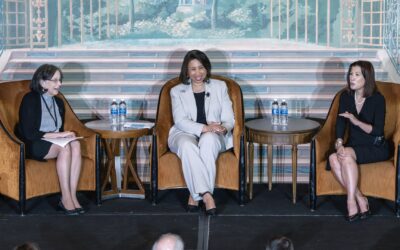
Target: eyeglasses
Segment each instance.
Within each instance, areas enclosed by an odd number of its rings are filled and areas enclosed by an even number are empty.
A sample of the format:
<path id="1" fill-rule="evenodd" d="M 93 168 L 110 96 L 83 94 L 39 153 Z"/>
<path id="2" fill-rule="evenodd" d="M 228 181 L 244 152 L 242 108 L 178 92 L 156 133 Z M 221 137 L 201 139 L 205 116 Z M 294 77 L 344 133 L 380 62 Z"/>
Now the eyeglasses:
<path id="1" fill-rule="evenodd" d="M 51 79 L 46 81 L 50 81 L 56 83 L 57 82 L 62 83 L 62 79 Z"/>

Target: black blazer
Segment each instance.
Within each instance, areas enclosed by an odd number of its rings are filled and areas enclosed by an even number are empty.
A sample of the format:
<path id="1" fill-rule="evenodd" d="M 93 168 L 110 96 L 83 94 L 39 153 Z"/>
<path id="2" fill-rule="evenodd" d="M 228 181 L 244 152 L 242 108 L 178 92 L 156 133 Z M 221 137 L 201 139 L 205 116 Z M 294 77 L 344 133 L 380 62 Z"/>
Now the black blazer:
<path id="1" fill-rule="evenodd" d="M 40 94 L 36 92 L 32 91 L 24 96 L 21 103 L 19 111 L 19 122 L 17 126 L 17 133 L 21 140 L 25 143 L 29 143 L 29 141 L 40 140 L 46 132 L 39 131 L 42 117 L 41 100 Z M 60 128 L 60 132 L 64 131 L 65 108 L 64 103 L 61 99 L 55 96 L 55 100 L 59 109 L 60 114 L 62 122 Z"/>

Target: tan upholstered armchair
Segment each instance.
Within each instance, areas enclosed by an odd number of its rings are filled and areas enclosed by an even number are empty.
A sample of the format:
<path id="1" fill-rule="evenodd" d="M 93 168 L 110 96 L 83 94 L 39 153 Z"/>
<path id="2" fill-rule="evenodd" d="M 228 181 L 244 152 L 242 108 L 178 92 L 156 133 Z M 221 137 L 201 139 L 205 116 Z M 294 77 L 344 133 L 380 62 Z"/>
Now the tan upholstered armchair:
<path id="1" fill-rule="evenodd" d="M 35 197 L 60 192 L 59 184 L 54 159 L 43 162 L 25 158 L 24 143 L 16 136 L 14 132 L 19 119 L 19 107 L 22 99 L 25 94 L 30 91 L 29 87 L 30 81 L 26 80 L 0 83 L 0 143 L 1 147 L 0 152 L 0 194 L 4 195 L 18 202 L 20 214 L 24 214 L 26 200 Z M 99 136 L 83 125 L 77 117 L 62 94 L 57 95 L 64 100 L 65 106 L 65 130 L 70 130 L 75 131 L 78 135 L 86 138 L 81 141 L 82 159 L 82 170 L 78 186 L 78 190 L 85 190 L 96 191 L 96 201 L 99 205 L 101 197 L 99 185 Z"/>
<path id="2" fill-rule="evenodd" d="M 399 217 L 400 196 L 398 183 L 400 178 L 399 171 L 400 122 L 400 84 L 379 82 L 377 84 L 379 90 L 385 98 L 386 102 L 386 113 L 384 133 L 386 139 L 394 142 L 394 157 L 386 161 L 361 165 L 360 170 L 359 186 L 361 191 L 364 195 L 381 198 L 395 202 L 395 213 Z M 345 194 L 345 190 L 341 187 L 334 177 L 331 171 L 326 170 L 326 165 L 329 153 L 333 152 L 333 147 L 335 139 L 335 126 L 339 103 L 339 97 L 342 90 L 335 97 L 332 103 L 325 123 L 313 140 L 311 146 L 310 193 L 310 206 L 311 210 L 316 210 L 317 196 L 328 195 L 338 195 Z"/>
<path id="3" fill-rule="evenodd" d="M 159 98 L 156 121 L 154 130 L 152 148 L 152 160 L 151 183 L 153 204 L 157 203 L 157 195 L 159 190 L 178 188 L 185 188 L 186 186 L 183 175 L 180 160 L 177 155 L 171 152 L 168 147 L 168 136 L 170 128 L 173 126 L 173 122 L 170 92 L 171 88 L 180 83 L 179 78 L 174 78 L 167 82 L 161 90 Z M 244 118 L 242 93 L 239 85 L 234 81 L 225 77 L 213 75 L 211 78 L 225 81 L 232 103 L 235 116 L 235 123 L 233 131 L 233 149 L 220 154 L 217 160 L 217 166 L 216 187 L 233 190 L 237 190 L 239 194 L 239 202 L 242 206 L 244 202 L 245 186 L 244 136 Z"/>

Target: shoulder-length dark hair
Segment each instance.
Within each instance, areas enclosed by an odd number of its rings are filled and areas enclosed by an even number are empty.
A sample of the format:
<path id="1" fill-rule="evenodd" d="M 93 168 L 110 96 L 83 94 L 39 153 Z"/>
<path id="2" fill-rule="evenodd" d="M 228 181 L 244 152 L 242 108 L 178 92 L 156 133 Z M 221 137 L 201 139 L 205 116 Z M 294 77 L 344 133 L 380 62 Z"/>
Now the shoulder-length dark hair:
<path id="1" fill-rule="evenodd" d="M 207 72 L 207 75 L 205 80 L 207 83 L 211 75 L 211 63 L 209 59 L 205 53 L 201 51 L 197 50 L 191 50 L 186 54 L 183 61 L 179 78 L 182 83 L 187 85 L 191 83 L 188 80 L 188 63 L 194 59 L 197 59 L 205 68 Z"/>
<path id="2" fill-rule="evenodd" d="M 61 69 L 56 66 L 49 64 L 43 64 L 37 69 L 33 75 L 30 85 L 31 90 L 41 94 L 47 91 L 41 86 L 40 82 L 46 80 L 51 80 L 54 75 L 57 71 L 60 73 L 60 80 L 62 83 L 63 75 Z"/>
<path id="3" fill-rule="evenodd" d="M 377 91 L 375 79 L 375 73 L 374 68 L 371 62 L 359 60 L 360 61 L 356 61 L 351 64 L 350 65 L 347 74 L 347 89 L 349 92 L 353 92 L 350 87 L 350 74 L 353 67 L 358 66 L 361 68 L 361 72 L 365 80 L 364 91 L 364 97 L 368 97 L 370 96 Z"/>

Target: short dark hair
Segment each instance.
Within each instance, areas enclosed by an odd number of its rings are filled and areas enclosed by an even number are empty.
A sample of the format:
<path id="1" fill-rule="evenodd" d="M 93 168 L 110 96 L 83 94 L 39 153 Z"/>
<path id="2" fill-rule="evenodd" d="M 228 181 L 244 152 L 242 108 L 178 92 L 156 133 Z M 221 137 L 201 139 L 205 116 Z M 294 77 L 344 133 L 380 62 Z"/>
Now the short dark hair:
<path id="1" fill-rule="evenodd" d="M 40 81 L 43 80 L 51 80 L 54 75 L 57 71 L 60 72 L 60 80 L 62 83 L 63 75 L 63 74 L 60 68 L 56 66 L 49 64 L 43 64 L 37 69 L 33 75 L 30 85 L 31 90 L 41 94 L 47 91 L 41 86 Z"/>
<path id="2" fill-rule="evenodd" d="M 192 50 L 186 53 L 183 61 L 179 78 L 182 83 L 185 84 L 189 84 L 188 79 L 188 66 L 189 62 L 195 59 L 197 59 L 205 68 L 207 72 L 207 75 L 205 80 L 208 81 L 211 75 L 211 63 L 209 59 L 205 53 L 199 50 Z"/>
<path id="3" fill-rule="evenodd" d="M 375 73 L 374 68 L 371 62 L 359 60 L 360 61 L 356 61 L 351 64 L 350 65 L 347 74 L 347 89 L 349 92 L 353 92 L 350 88 L 350 77 L 351 69 L 356 66 L 358 66 L 361 68 L 361 72 L 365 80 L 364 93 L 364 97 L 368 97 L 372 95 L 373 93 L 377 91 L 377 89 L 375 79 Z"/>

